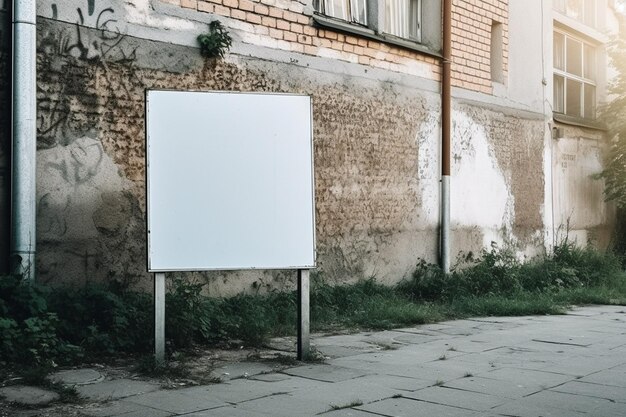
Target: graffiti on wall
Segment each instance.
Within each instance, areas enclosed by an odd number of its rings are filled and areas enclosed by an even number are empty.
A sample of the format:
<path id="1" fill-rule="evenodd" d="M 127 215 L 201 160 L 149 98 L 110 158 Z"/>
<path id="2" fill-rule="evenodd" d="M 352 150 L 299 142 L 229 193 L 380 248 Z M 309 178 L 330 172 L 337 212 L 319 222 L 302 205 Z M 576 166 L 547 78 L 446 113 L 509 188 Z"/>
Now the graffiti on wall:
<path id="1" fill-rule="evenodd" d="M 108 103 L 100 101 L 91 87 L 99 76 L 109 81 L 111 77 L 110 64 L 122 64 L 132 73 L 136 56 L 136 48 L 125 47 L 124 40 L 126 36 L 116 17 L 116 10 L 108 5 L 100 7 L 95 0 L 86 0 L 75 10 L 75 20 L 71 26 L 60 29 L 52 24 L 40 25 L 39 47 L 40 53 L 38 70 L 46 82 L 38 84 L 38 148 L 49 148 L 59 144 L 66 145 L 69 138 L 90 134 L 97 122 L 100 115 L 99 108 L 105 107 Z M 59 17 L 61 5 L 52 3 L 48 12 L 53 21 Z M 92 109 L 88 117 L 77 118 L 77 110 L 86 106 Z M 122 84 L 121 92 L 127 91 Z M 101 85 L 112 85 L 110 81 Z"/>

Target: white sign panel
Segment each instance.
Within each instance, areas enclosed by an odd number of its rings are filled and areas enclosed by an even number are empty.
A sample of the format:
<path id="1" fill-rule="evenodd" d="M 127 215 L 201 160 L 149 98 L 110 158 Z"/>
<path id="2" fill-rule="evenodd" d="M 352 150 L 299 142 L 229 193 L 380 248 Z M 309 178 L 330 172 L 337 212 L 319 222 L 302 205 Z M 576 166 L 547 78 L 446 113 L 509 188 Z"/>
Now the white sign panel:
<path id="1" fill-rule="evenodd" d="M 302 269 L 315 267 L 315 236 L 312 143 L 311 98 L 299 95 L 209 92 L 148 91 L 146 97 L 148 238 L 148 270 L 152 272 L 248 269 Z"/>

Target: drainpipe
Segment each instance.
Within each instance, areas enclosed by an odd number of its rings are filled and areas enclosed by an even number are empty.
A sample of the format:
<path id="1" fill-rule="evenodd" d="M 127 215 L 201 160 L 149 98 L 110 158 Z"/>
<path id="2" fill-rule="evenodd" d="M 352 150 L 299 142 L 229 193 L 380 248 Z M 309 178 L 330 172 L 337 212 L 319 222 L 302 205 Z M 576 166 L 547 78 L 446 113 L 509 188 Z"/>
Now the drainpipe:
<path id="1" fill-rule="evenodd" d="M 452 0 L 443 0 L 443 46 L 442 69 L 441 111 L 442 125 L 442 151 L 441 155 L 442 161 L 441 198 L 440 255 L 440 260 L 442 269 L 447 275 L 450 271 L 450 147 L 451 125 L 451 10 L 451 6 Z"/>
<path id="2" fill-rule="evenodd" d="M 11 209 L 11 252 L 10 259 L 12 272 L 27 281 L 35 282 L 35 251 L 36 237 L 35 233 L 36 215 L 36 0 L 13 0 L 12 11 L 13 46 L 12 53 L 12 177 L 11 188 L 12 192 Z"/>

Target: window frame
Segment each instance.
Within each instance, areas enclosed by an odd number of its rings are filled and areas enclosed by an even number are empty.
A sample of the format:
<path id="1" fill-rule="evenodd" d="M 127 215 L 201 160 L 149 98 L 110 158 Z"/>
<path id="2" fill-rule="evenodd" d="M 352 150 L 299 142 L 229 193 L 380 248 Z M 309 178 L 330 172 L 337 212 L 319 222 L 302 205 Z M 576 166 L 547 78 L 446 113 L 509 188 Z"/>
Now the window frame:
<path id="1" fill-rule="evenodd" d="M 597 93 L 598 83 L 597 79 L 598 61 L 598 45 L 582 37 L 560 28 L 554 28 L 553 37 L 553 112 L 562 116 L 571 117 L 582 120 L 594 121 L 597 117 L 596 113 L 597 105 Z M 568 39 L 572 42 L 576 42 L 580 44 L 580 75 L 568 71 Z M 579 83 L 579 99 L 577 100 L 580 111 L 576 114 L 571 114 L 568 110 L 568 80 L 572 83 Z M 556 39 L 557 35 L 562 37 L 562 45 L 559 49 L 562 54 L 559 61 L 557 56 Z M 593 97 L 591 103 L 591 109 L 588 109 L 585 105 L 588 99 L 587 94 L 587 87 L 593 87 L 589 90 Z M 588 59 L 586 52 L 590 50 L 593 51 L 592 58 L 592 66 L 588 68 L 586 60 Z M 562 79 L 562 89 L 558 92 L 557 78 Z M 557 68 L 557 61 L 562 62 L 562 68 Z M 586 76 L 588 71 L 591 71 L 590 78 Z"/>
<path id="2" fill-rule="evenodd" d="M 578 17 L 568 13 L 568 0 L 555 0 L 554 5 L 554 10 L 569 18 L 581 23 L 589 27 L 597 28 L 598 24 L 598 0 L 579 0 L 581 5 L 580 9 L 580 13 Z M 588 15 L 591 12 L 593 15 L 590 19 Z"/>
<path id="3" fill-rule="evenodd" d="M 423 7 L 425 2 L 422 0 L 405 0 L 407 5 L 407 9 L 411 10 L 411 3 L 416 1 L 417 5 L 415 8 L 417 15 L 417 29 L 415 34 L 409 33 L 408 36 L 400 36 L 391 32 L 386 26 L 387 16 L 386 17 L 388 1 L 403 1 L 401 0 L 316 0 L 313 5 L 314 7 L 314 20 L 320 25 L 358 34 L 385 42 L 417 50 L 439 56 L 441 54 L 435 54 L 429 49 L 425 50 L 422 44 L 423 38 L 422 34 L 423 22 Z M 347 5 L 349 9 L 344 15 L 350 18 L 337 17 L 327 13 L 326 6 L 328 2 L 335 2 L 340 1 Z M 354 19 L 351 8 L 352 4 L 360 1 L 364 2 L 365 14 L 365 23 Z M 412 19 L 409 15 L 406 20 L 409 26 L 408 33 L 410 30 L 410 23 Z"/>

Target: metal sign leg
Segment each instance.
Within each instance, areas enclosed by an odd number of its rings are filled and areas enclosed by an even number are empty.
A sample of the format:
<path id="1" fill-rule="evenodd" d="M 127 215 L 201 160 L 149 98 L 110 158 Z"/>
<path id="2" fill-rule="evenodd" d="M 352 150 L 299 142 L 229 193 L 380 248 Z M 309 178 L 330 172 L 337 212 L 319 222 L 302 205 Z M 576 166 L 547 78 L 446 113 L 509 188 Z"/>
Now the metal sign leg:
<path id="1" fill-rule="evenodd" d="M 297 289 L 298 299 L 298 329 L 297 352 L 297 360 L 305 360 L 309 358 L 310 354 L 310 342 L 309 338 L 310 328 L 309 292 L 310 287 L 309 274 L 309 270 L 306 269 L 297 271 L 298 277 Z"/>
<path id="2" fill-rule="evenodd" d="M 163 364 L 165 361 L 165 273 L 155 273 L 154 280 L 154 314 L 155 356 L 155 360 L 156 364 Z"/>

